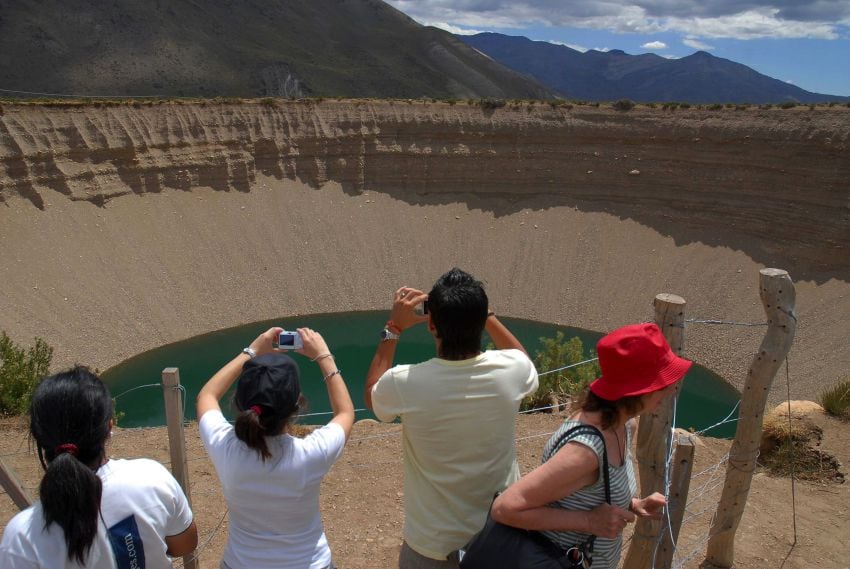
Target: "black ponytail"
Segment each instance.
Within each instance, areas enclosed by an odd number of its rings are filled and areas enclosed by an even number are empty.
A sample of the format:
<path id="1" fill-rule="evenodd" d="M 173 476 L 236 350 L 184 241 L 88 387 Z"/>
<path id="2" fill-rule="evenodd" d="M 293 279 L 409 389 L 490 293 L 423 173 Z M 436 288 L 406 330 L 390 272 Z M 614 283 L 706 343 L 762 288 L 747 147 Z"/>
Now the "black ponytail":
<path id="1" fill-rule="evenodd" d="M 276 417 L 269 408 L 255 405 L 245 410 L 238 410 L 238 405 L 234 399 L 238 414 L 235 421 L 234 430 L 236 437 L 250 448 L 256 451 L 263 462 L 272 457 L 265 437 L 280 435 L 283 431 L 285 426 L 297 416 L 298 410 L 306 404 L 306 399 L 302 394 L 291 413 L 284 417 Z"/>
<path id="2" fill-rule="evenodd" d="M 82 366 L 45 378 L 34 391 L 30 412 L 30 424 L 31 434 L 36 443 L 39 458 L 45 470 L 40 486 L 40 496 L 46 529 L 55 522 L 63 531 L 69 558 L 85 566 L 85 559 L 96 537 L 102 492 L 102 483 L 96 472 L 106 456 L 104 445 L 109 435 L 112 415 L 112 400 L 108 390 L 98 377 Z"/>
<path id="3" fill-rule="evenodd" d="M 240 412 L 236 419 L 234 427 L 236 437 L 250 448 L 256 451 L 260 455 L 262 462 L 272 457 L 265 439 L 268 434 L 274 433 L 274 431 L 267 431 L 263 424 L 262 415 L 258 414 L 255 409 L 249 409 Z M 265 422 L 269 422 L 268 417 Z"/>

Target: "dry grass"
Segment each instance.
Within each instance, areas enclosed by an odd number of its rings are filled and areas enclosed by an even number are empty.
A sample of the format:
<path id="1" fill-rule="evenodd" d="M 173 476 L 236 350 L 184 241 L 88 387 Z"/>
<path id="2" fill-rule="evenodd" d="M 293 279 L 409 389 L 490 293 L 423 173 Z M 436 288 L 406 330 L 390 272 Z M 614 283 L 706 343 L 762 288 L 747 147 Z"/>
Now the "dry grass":
<path id="1" fill-rule="evenodd" d="M 844 481 L 844 477 L 840 470 L 840 464 L 836 458 L 818 448 L 823 435 L 822 429 L 804 416 L 792 413 L 790 423 L 787 414 L 772 412 L 765 417 L 760 453 L 760 463 L 774 476 L 788 477 L 793 476 L 799 480 L 826 483 L 840 483 Z"/>
<path id="2" fill-rule="evenodd" d="M 850 377 L 848 379 L 826 390 L 821 394 L 820 403 L 829 414 L 845 420 L 850 420 Z"/>

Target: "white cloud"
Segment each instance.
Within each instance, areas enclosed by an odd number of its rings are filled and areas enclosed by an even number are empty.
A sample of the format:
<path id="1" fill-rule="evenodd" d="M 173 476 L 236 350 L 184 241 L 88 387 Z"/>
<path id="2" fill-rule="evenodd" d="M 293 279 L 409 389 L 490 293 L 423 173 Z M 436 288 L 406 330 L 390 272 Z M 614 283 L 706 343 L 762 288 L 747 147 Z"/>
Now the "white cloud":
<path id="1" fill-rule="evenodd" d="M 690 35 L 711 38 L 760 39 L 768 38 L 779 39 L 809 38 L 816 39 L 839 39 L 835 25 L 823 23 L 801 22 L 782 20 L 776 17 L 778 10 L 751 11 L 715 18 L 696 18 L 686 19 L 670 18 L 667 22 L 668 29 L 685 32 Z"/>
<path id="2" fill-rule="evenodd" d="M 675 55 L 671 54 L 659 54 L 666 59 L 670 60 L 679 59 L 679 57 Z"/>
<path id="3" fill-rule="evenodd" d="M 687 37 L 682 40 L 683 44 L 687 46 L 698 50 L 705 51 L 709 51 L 714 49 L 714 46 L 712 46 L 692 37 Z"/>
<path id="4" fill-rule="evenodd" d="M 795 38 L 834 39 L 847 35 L 850 22 L 850 0 L 818 0 L 814 2 L 800 2 L 796 0 L 713 0 L 709 2 L 693 0 L 588 0 L 584 2 L 565 2 L 561 0 L 386 0 L 392 5 L 420 22 L 446 22 L 467 32 L 471 29 L 516 29 L 536 26 L 569 27 L 606 30 L 615 32 L 653 34 L 667 31 L 680 33 L 689 37 L 750 39 L 763 38 Z"/>
<path id="5" fill-rule="evenodd" d="M 436 27 L 456 35 L 472 35 L 484 32 L 482 30 L 478 30 L 458 27 L 445 22 L 432 22 L 428 23 L 423 23 L 423 25 Z"/>
<path id="6" fill-rule="evenodd" d="M 573 49 L 582 53 L 585 53 L 591 49 L 580 45 L 567 43 L 553 40 L 548 40 L 548 43 L 567 47 Z"/>
<path id="7" fill-rule="evenodd" d="M 667 48 L 667 44 L 661 41 L 653 41 L 642 44 L 642 48 L 650 50 L 661 50 Z"/>

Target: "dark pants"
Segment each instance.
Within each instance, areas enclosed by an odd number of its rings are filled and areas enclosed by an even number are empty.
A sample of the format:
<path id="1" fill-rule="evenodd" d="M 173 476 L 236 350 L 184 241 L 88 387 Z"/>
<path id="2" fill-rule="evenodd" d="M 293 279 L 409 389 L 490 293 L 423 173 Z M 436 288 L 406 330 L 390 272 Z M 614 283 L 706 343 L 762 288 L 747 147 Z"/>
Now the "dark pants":
<path id="1" fill-rule="evenodd" d="M 459 569 L 458 555 L 457 551 L 451 552 L 446 560 L 437 560 L 426 557 L 416 552 L 412 549 L 404 542 L 401 549 L 399 557 L 399 569 Z"/>

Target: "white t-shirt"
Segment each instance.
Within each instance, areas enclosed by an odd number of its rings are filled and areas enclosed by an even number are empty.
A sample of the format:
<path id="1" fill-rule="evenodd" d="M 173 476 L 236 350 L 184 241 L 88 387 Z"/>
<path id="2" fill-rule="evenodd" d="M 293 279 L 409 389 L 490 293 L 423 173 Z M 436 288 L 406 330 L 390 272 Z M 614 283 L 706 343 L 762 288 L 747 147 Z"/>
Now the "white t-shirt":
<path id="1" fill-rule="evenodd" d="M 301 439 L 286 434 L 266 438 L 272 457 L 263 462 L 257 452 L 236 438 L 233 426 L 228 423 L 219 410 L 205 412 L 199 423 L 201 438 L 217 471 L 230 512 L 229 536 L 222 560 L 233 569 L 319 569 L 331 564 L 331 553 L 324 533 L 319 510 L 319 493 L 321 480 L 342 453 L 345 443 L 345 433 L 337 423 L 331 423 L 312 432 L 308 437 Z"/>
<path id="2" fill-rule="evenodd" d="M 534 365 L 522 351 L 512 349 L 488 351 L 468 360 L 454 361 L 435 358 L 419 364 L 397 366 L 387 371 L 372 388 L 373 411 L 380 420 L 389 421 L 400 415 L 403 426 L 405 513 L 404 539 L 413 550 L 429 558 L 444 560 L 449 553 L 465 545 L 474 534 L 482 528 L 495 492 L 500 491 L 519 478 L 514 443 L 516 413 L 523 398 L 538 388 L 538 375 Z"/>
<path id="3" fill-rule="evenodd" d="M 148 459 L 110 460 L 96 471 L 103 483 L 101 506 L 102 517 L 95 540 L 86 558 L 85 569 L 172 569 L 171 559 L 166 555 L 167 546 L 163 538 L 183 533 L 192 522 L 192 514 L 185 495 L 176 480 L 160 463 Z M 80 564 L 70 561 L 62 529 L 55 523 L 44 531 L 44 517 L 41 502 L 17 514 L 6 526 L 0 546 L 0 568 L 5 569 L 80 569 Z"/>

